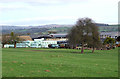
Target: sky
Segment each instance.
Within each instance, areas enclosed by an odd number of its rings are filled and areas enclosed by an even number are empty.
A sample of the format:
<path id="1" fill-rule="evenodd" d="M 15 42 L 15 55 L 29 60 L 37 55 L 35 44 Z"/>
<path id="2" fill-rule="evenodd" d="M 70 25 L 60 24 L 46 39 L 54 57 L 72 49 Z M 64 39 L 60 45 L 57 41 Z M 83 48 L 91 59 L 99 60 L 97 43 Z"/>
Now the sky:
<path id="1" fill-rule="evenodd" d="M 35 26 L 39 25 L 54 24 L 75 24 L 76 22 L 79 18 L 83 18 L 87 17 L 92 19 L 97 23 L 118 24 L 118 4 L 119 0 L 0 0 L 0 25 L 10 25 L 27 26 Z"/>

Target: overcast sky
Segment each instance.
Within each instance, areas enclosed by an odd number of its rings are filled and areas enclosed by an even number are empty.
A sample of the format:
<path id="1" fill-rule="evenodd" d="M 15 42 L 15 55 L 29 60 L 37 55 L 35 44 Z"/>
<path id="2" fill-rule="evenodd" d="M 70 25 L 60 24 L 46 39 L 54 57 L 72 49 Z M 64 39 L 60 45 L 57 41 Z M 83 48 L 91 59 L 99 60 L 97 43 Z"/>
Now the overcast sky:
<path id="1" fill-rule="evenodd" d="M 0 25 L 37 25 L 54 24 L 75 24 L 78 18 L 88 17 L 93 19 L 95 22 L 100 23 L 117 24 L 118 22 L 118 1 L 120 0 L 0 0 Z"/>

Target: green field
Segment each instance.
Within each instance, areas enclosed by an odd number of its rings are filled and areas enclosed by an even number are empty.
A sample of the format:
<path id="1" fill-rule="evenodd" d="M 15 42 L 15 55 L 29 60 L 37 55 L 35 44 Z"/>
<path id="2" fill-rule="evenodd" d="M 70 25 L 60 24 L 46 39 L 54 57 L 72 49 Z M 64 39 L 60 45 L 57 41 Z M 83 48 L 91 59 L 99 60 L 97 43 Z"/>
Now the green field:
<path id="1" fill-rule="evenodd" d="M 83 54 L 77 53 L 81 51 L 80 50 L 74 49 L 46 49 L 28 48 L 6 48 L 2 49 L 2 73 L 3 77 L 117 77 L 118 75 L 118 48 L 111 50 L 96 50 L 95 53 L 91 53 L 91 50 L 85 50 L 85 53 Z"/>

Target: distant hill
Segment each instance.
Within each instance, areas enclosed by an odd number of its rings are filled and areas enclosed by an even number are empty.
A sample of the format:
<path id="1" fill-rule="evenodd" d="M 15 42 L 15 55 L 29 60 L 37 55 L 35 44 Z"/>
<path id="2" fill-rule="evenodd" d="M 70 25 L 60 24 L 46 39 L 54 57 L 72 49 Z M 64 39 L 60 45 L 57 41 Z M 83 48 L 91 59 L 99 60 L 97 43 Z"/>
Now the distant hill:
<path id="1" fill-rule="evenodd" d="M 2 25 L 4 26 L 0 26 L 1 29 L 2 27 L 2 30 L 10 30 L 23 29 L 27 29 L 27 27 L 21 26 L 12 26 Z"/>
<path id="2" fill-rule="evenodd" d="M 35 26 L 14 26 L 4 25 L 0 26 L 1 28 L 2 26 L 2 30 L 13 30 L 20 29 L 24 29 L 37 28 L 47 28 L 60 27 L 72 27 L 74 25 L 63 25 L 53 24 L 49 24 L 51 25 L 47 25 Z"/>
<path id="3" fill-rule="evenodd" d="M 41 34 L 48 34 L 48 31 L 53 31 L 53 30 L 57 32 L 58 33 L 66 33 L 70 30 L 73 25 L 65 25 L 53 24 L 49 24 L 51 25 L 47 25 L 33 26 L 5 26 L 4 24 L 4 26 L 0 26 L 0 29 L 2 27 L 2 34 L 8 34 L 12 32 L 10 31 L 12 31 L 20 35 L 24 35 L 29 34 L 33 36 L 33 37 L 36 36 L 40 35 Z M 111 25 L 107 24 L 97 23 L 95 24 L 99 27 L 99 31 L 110 31 L 108 32 L 114 31 L 118 31 L 118 25 Z"/>
<path id="4" fill-rule="evenodd" d="M 1 28 L 2 26 L 2 30 L 11 30 L 24 29 L 37 28 L 48 28 L 61 27 L 72 27 L 74 25 L 66 25 L 52 24 L 48 24 L 50 25 L 46 25 L 34 26 L 14 26 L 4 25 L 0 26 Z M 96 23 L 97 26 L 110 26 L 108 24 L 104 24 Z"/>

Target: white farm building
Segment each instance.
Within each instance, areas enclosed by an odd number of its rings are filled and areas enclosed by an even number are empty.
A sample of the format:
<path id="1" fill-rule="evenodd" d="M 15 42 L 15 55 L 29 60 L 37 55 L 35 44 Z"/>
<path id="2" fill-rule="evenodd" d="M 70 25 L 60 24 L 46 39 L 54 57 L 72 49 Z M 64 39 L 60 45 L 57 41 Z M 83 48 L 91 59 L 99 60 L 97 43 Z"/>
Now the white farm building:
<path id="1" fill-rule="evenodd" d="M 44 40 L 44 38 L 40 38 L 42 39 L 34 39 L 34 41 L 24 41 L 21 43 L 16 43 L 16 47 L 19 48 L 29 48 L 27 47 L 36 48 L 48 48 L 48 45 L 51 44 L 57 44 L 57 41 Z M 14 45 L 6 44 L 3 46 L 6 48 L 14 47 Z"/>

